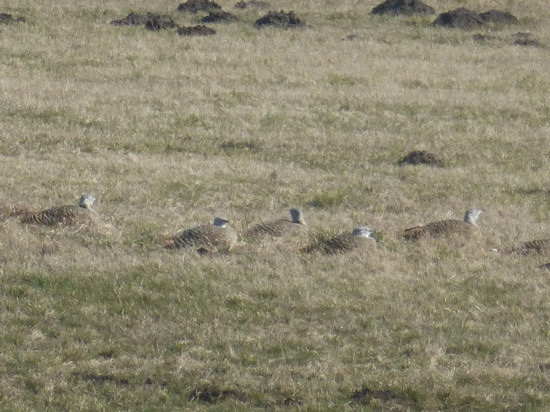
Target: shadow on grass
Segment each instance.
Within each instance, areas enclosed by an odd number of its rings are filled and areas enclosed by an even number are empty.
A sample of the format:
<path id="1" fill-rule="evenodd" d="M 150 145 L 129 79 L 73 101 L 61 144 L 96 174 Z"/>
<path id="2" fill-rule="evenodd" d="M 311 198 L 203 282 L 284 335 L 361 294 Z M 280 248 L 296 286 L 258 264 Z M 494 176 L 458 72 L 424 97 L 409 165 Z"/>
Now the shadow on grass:
<path id="1" fill-rule="evenodd" d="M 379 403 L 388 403 L 397 404 L 403 407 L 410 408 L 414 410 L 421 409 L 419 404 L 418 395 L 413 390 L 408 390 L 401 392 L 395 391 L 390 389 L 376 390 L 371 389 L 363 385 L 362 389 L 353 392 L 351 398 L 351 402 L 366 405 L 374 402 Z"/>

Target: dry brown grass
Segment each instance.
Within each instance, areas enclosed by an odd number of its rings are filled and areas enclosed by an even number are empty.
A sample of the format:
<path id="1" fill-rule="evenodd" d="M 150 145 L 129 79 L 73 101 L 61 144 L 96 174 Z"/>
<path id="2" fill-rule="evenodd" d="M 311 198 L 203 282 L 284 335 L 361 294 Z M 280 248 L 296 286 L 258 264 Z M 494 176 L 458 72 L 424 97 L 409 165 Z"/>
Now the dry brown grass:
<path id="1" fill-rule="evenodd" d="M 298 30 L 254 29 L 253 22 L 262 12 L 246 11 L 238 24 L 216 25 L 217 35 L 203 38 L 179 38 L 173 31 L 157 32 L 108 25 L 132 11 L 168 13 L 181 25 L 197 24 L 199 17 L 176 13 L 177 2 L 55 2 L 17 0 L 0 11 L 26 17 L 27 24 L 0 25 L 0 96 L 0 203 L 37 210 L 75 202 L 82 193 L 95 193 L 101 224 L 91 230 L 27 226 L 3 215 L 0 230 L 0 405 L 8 410 L 111 409 L 137 410 L 291 408 L 314 410 L 338 409 L 455 410 L 548 409 L 549 401 L 548 273 L 538 269 L 544 257 L 501 256 L 490 249 L 549 236 L 549 71 L 550 15 L 545 1 L 441 1 L 431 5 L 439 12 L 463 6 L 478 10 L 505 9 L 520 17 L 520 24 L 490 32 L 500 39 L 476 43 L 469 32 L 430 27 L 431 18 L 389 18 L 368 16 L 377 2 L 272 2 L 274 9 L 293 10 L 312 27 Z M 302 207 L 315 236 L 326 236 L 366 223 L 381 233 L 376 250 L 331 256 L 304 255 L 281 242 L 241 242 L 232 253 L 202 258 L 193 253 L 163 250 L 161 241 L 181 229 L 207 223 L 220 214 L 234 221 L 241 232 L 254 223 L 283 216 L 294 206 Z M 402 229 L 435 220 L 461 217 L 470 206 L 487 210 L 480 220 L 484 236 L 478 244 L 433 241 L 403 242 L 396 237 Z M 427 150 L 445 158 L 447 168 L 396 165 L 410 150 Z M 545 47 L 513 46 L 514 33 L 530 31 Z M 219 1 L 223 8 L 233 12 L 233 2 Z"/>

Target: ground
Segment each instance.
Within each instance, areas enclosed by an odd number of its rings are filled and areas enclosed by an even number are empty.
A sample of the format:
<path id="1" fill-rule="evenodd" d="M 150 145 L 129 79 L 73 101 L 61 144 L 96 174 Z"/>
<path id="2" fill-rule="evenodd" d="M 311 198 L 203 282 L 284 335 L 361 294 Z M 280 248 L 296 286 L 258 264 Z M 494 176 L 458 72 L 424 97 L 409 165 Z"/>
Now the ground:
<path id="1" fill-rule="evenodd" d="M 0 404 L 4 410 L 207 410 L 293 409 L 454 410 L 545 410 L 549 404 L 548 271 L 540 269 L 550 258 L 541 254 L 503 255 L 492 249 L 549 237 L 548 116 L 550 15 L 546 2 L 428 0 L 435 14 L 404 16 L 370 14 L 380 2 L 270 2 L 272 11 L 291 13 L 305 25 L 286 29 L 254 25 L 270 11 L 260 7 L 235 8 L 235 1 L 219 1 L 219 7 L 239 17 L 235 22 L 206 24 L 216 36 L 177 36 L 178 29 L 200 26 L 208 11 L 180 12 L 174 2 L 43 2 L 16 0 L 0 10 L 13 18 L 1 25 L 0 188 L 0 319 Z M 227 253 L 208 254 L 163 248 L 163 241 L 183 229 L 210 223 L 217 216 L 227 217 L 241 233 L 258 222 L 287 217 L 289 207 L 302 207 L 313 237 L 327 238 L 365 224 L 376 229 L 377 247 L 334 255 L 300 253 L 301 246 L 276 239 L 242 240 Z M 486 209 L 480 220 L 481 238 L 475 243 L 441 239 L 404 242 L 397 236 L 406 228 L 444 219 L 459 219 L 472 207 Z M 91 227 L 22 225 L 19 220 L 24 213 L 77 202 L 83 193 L 94 193 L 99 221 Z M 497 9 L 513 14 L 518 22 L 482 25 L 472 31 L 431 25 L 441 13 L 464 7 L 478 14 Z M 110 24 L 131 14 L 168 16 L 176 26 L 160 30 Z M 412 151 L 429 153 L 445 162 L 444 167 L 397 164 Z"/>

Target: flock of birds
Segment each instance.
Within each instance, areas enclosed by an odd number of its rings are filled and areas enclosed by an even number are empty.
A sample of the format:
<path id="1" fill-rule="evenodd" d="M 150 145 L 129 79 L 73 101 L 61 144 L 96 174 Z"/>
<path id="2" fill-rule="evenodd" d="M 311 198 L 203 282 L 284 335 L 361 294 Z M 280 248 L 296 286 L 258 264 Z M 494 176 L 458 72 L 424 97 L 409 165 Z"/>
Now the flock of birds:
<path id="1" fill-rule="evenodd" d="M 306 253 L 334 254 L 347 252 L 355 249 L 372 247 L 377 241 L 372 228 L 368 226 L 359 226 L 350 231 L 323 239 L 306 242 L 306 239 L 310 239 L 308 226 L 301 209 L 291 208 L 290 217 L 259 223 L 249 228 L 243 236 L 247 239 L 255 239 L 262 237 L 300 239 L 302 246 L 299 251 Z M 181 231 L 163 242 L 163 246 L 170 249 L 191 248 L 200 254 L 205 254 L 229 252 L 237 243 L 239 239 L 237 231 L 230 221 L 217 216 L 212 223 L 198 226 Z M 18 216 L 21 223 L 53 226 L 54 225 L 91 225 L 97 220 L 97 213 L 93 208 L 96 197 L 88 193 L 80 197 L 79 205 L 68 205 L 55 207 L 35 212 L 22 208 L 10 208 L 10 216 Z M 484 210 L 474 208 L 466 211 L 463 220 L 450 219 L 437 221 L 406 229 L 399 234 L 401 238 L 411 240 L 423 238 L 448 238 L 457 237 L 467 240 L 478 237 L 481 233 L 477 222 Z M 501 253 L 527 255 L 531 253 L 550 254 L 550 239 L 526 241 L 516 246 L 493 250 Z M 540 266 L 550 269 L 550 263 Z"/>

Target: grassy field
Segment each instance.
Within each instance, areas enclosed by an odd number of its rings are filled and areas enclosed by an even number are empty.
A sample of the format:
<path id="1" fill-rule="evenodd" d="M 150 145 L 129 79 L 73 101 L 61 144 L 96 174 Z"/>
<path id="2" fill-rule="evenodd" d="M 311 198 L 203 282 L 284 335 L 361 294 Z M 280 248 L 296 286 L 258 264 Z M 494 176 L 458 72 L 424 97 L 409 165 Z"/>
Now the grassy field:
<path id="1" fill-rule="evenodd" d="M 273 9 L 292 10 L 310 26 L 299 30 L 255 29 L 253 22 L 265 12 L 256 10 L 236 11 L 232 1 L 217 1 L 224 9 L 242 17 L 238 23 L 212 25 L 218 35 L 206 37 L 180 37 L 172 30 L 153 32 L 140 27 L 114 27 L 108 23 L 133 11 L 170 14 L 179 25 L 197 25 L 202 16 L 177 13 L 177 1 L 43 1 L 17 0 L 4 3 L 0 11 L 25 18 L 27 23 L 0 24 L 0 204 L 40 209 L 77 202 L 81 193 L 95 193 L 101 223 L 90 230 L 22 225 L 16 218 L 2 220 L 0 231 L 0 410 L 247 410 L 257 408 L 319 410 L 550 410 L 550 272 L 539 269 L 550 257 L 501 255 L 490 249 L 550 236 L 550 11 L 545 0 L 428 1 L 438 13 L 459 7 L 508 10 L 520 19 L 519 24 L 474 32 L 431 27 L 436 16 L 392 18 L 368 15 L 378 1 L 272 1 Z M 240 242 L 231 253 L 206 257 L 190 252 L 162 249 L 162 241 L 181 229 L 207 223 L 219 215 L 232 219 L 241 232 L 254 223 L 287 215 L 288 207 L 301 206 L 313 233 L 326 235 L 369 224 L 379 232 L 380 242 L 371 250 L 333 256 L 305 255 L 283 242 Z M 480 220 L 483 236 L 477 243 L 405 242 L 396 236 L 402 229 L 438 219 L 459 218 L 471 207 L 486 209 Z M 396 165 L 410 150 L 427 150 L 445 159 L 446 168 Z M 518 32 L 530 32 L 542 47 L 514 46 Z M 485 41 L 474 41 L 476 32 L 494 36 Z"/>

